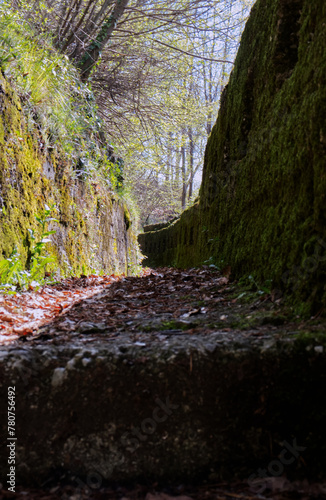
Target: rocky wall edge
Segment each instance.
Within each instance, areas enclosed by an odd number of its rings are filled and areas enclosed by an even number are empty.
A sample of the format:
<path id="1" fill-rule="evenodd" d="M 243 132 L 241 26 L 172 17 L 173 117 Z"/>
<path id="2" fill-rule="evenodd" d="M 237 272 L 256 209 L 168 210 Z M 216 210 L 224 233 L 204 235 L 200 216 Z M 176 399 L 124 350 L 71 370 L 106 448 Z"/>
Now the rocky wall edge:
<path id="1" fill-rule="evenodd" d="M 76 179 L 72 163 L 65 157 L 44 150 L 41 136 L 37 128 L 28 126 L 20 101 L 10 84 L 4 77 L 0 75 L 0 253 L 7 258 L 16 246 L 23 262 L 27 259 L 29 249 L 31 245 L 28 229 L 38 230 L 35 216 L 40 214 L 46 204 L 56 206 L 56 211 L 52 214 L 59 220 L 59 224 L 52 224 L 50 228 L 56 231 L 52 239 L 51 253 L 55 255 L 61 271 L 66 274 L 75 274 L 96 272 L 115 273 L 127 273 L 138 264 L 139 254 L 136 238 L 136 229 L 126 205 L 118 196 L 103 185 Z"/>

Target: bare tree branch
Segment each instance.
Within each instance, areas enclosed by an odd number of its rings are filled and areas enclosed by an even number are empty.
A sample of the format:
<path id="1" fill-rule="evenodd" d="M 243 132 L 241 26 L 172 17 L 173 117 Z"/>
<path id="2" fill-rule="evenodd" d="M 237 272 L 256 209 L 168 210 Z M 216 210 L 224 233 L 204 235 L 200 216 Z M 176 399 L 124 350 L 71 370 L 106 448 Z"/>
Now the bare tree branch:
<path id="1" fill-rule="evenodd" d="M 219 59 L 204 57 L 206 56 L 200 56 L 196 54 L 194 54 L 179 48 L 158 40 L 153 40 L 154 42 L 167 47 L 174 50 L 198 59 L 200 59 L 213 62 L 234 64 L 234 62 L 232 61 Z"/>

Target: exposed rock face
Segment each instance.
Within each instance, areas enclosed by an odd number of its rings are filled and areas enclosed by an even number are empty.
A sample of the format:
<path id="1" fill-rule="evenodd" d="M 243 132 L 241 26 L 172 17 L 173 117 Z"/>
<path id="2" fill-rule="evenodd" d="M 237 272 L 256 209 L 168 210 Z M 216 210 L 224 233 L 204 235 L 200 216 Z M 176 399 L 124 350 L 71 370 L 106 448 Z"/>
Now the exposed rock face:
<path id="1" fill-rule="evenodd" d="M 200 202 L 184 213 L 179 220 L 166 229 L 141 235 L 139 240 L 150 265 L 173 264 L 184 267 L 196 265 L 208 260 L 223 267 L 229 263 L 235 276 L 253 274 L 261 281 L 273 278 L 275 286 L 294 291 L 301 300 L 310 299 L 311 304 L 319 305 L 324 302 L 326 230 L 326 171 L 325 164 L 326 140 L 326 3 L 322 0 L 257 0 L 244 32 L 233 72 L 222 95 L 219 116 L 207 144 Z"/>
<path id="2" fill-rule="evenodd" d="M 28 129 L 19 99 L 4 77 L 0 74 L 0 253 L 8 257 L 16 244 L 23 260 L 26 259 L 30 243 L 28 229 L 36 228 L 35 216 L 44 208 L 44 204 L 56 204 L 58 211 L 55 215 L 60 221 L 52 227 L 57 232 L 53 237 L 53 251 L 57 256 L 60 268 L 65 271 L 74 273 L 95 271 L 116 272 L 127 272 L 137 261 L 137 247 L 136 236 L 132 226 L 128 209 L 115 193 L 102 186 L 79 180 L 73 177 L 71 165 L 67 159 L 44 152 L 37 129 Z"/>

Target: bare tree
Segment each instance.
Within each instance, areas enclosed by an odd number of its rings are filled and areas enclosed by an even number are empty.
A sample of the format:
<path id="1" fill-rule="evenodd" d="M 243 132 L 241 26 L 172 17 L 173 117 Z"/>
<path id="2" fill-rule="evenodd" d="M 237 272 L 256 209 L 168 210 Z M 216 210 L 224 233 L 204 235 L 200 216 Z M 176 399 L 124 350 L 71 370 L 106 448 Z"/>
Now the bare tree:
<path id="1" fill-rule="evenodd" d="M 86 81 L 88 78 L 92 69 L 97 62 L 102 51 L 108 42 L 119 20 L 122 16 L 130 0 L 116 0 L 112 12 L 102 25 L 100 30 L 96 37 L 86 49 L 81 59 L 77 62 L 77 66 L 80 68 L 82 81 Z"/>
<path id="2" fill-rule="evenodd" d="M 150 213 L 151 197 L 156 200 L 153 210 L 160 206 L 167 215 L 170 205 L 177 211 L 185 206 L 195 193 L 201 167 L 204 146 L 216 117 L 219 97 L 226 78 L 231 68 L 243 22 L 248 12 L 248 5 L 254 0 L 172 0 L 168 3 L 164 0 L 49 0 L 28 3 L 20 0 L 24 5 L 26 18 L 40 29 L 53 33 L 56 47 L 70 58 L 79 70 L 83 81 L 90 81 L 95 95 L 99 113 L 105 124 L 107 134 L 126 159 L 125 182 L 147 208 L 144 212 Z"/>

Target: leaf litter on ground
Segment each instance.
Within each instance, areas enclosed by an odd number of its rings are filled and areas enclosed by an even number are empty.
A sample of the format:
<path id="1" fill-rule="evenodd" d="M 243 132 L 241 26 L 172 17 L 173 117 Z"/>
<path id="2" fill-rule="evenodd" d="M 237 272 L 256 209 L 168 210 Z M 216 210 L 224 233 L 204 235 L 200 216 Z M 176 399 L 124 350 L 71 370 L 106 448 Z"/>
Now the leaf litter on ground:
<path id="1" fill-rule="evenodd" d="M 31 334 L 41 326 L 63 313 L 68 311 L 73 305 L 102 291 L 113 283 L 125 279 L 124 275 L 117 276 L 115 275 L 106 276 L 89 275 L 91 276 L 73 277 L 67 278 L 56 284 L 44 286 L 38 290 L 18 293 L 14 295 L 0 294 L 0 346 L 9 343 L 23 335 Z M 142 275 L 146 275 L 148 271 L 144 270 Z"/>
<path id="2" fill-rule="evenodd" d="M 47 287 L 34 294 L 23 294 L 7 304 L 2 319 L 4 341 L 16 339 L 32 342 L 44 341 L 64 343 L 70 339 L 79 339 L 87 343 L 98 340 L 114 341 L 117 336 L 129 338 L 130 342 L 154 342 L 169 341 L 170 337 L 189 335 L 200 336 L 218 333 L 219 337 L 223 336 L 223 342 L 230 342 L 242 338 L 251 341 L 278 336 L 298 328 L 298 321 L 293 325 L 293 318 L 285 317 L 283 305 L 273 300 L 272 294 L 260 295 L 250 292 L 250 301 L 239 285 L 218 271 L 207 266 L 185 270 L 172 268 L 146 269 L 137 277 L 95 276 L 68 279 L 54 286 Z"/>
<path id="3" fill-rule="evenodd" d="M 190 269 L 161 268 L 154 270 L 146 268 L 137 277 L 115 276 L 82 276 L 78 278 L 68 278 L 56 284 L 46 286 L 37 291 L 20 293 L 13 296 L 0 295 L 0 344 L 8 344 L 18 339 L 33 341 L 55 339 L 59 342 L 68 341 L 70 337 L 80 338 L 85 342 L 91 342 L 97 338 L 112 340 L 117 336 L 128 335 L 132 342 L 148 342 L 165 340 L 175 335 L 204 335 L 218 332 L 226 342 L 247 337 L 248 341 L 298 332 L 302 325 L 307 329 L 307 322 L 294 318 L 281 301 L 273 299 L 273 293 L 258 294 L 253 291 L 244 291 L 237 282 L 231 280 L 229 269 L 227 276 L 208 266 Z M 325 324 L 320 317 L 320 325 Z"/>

